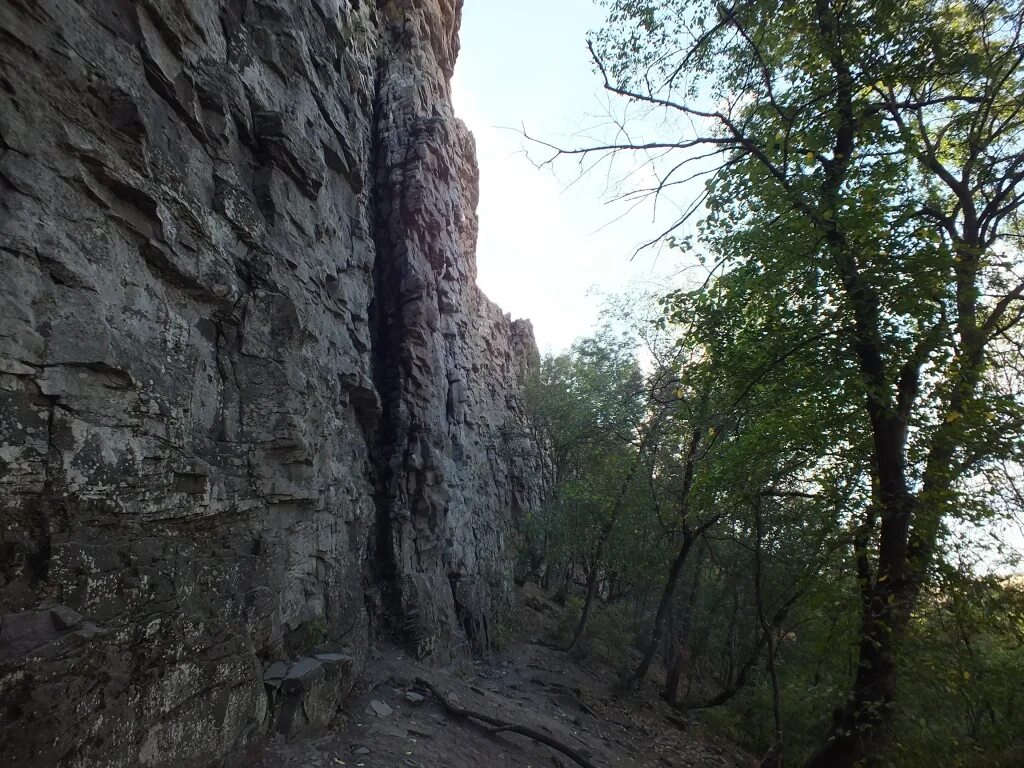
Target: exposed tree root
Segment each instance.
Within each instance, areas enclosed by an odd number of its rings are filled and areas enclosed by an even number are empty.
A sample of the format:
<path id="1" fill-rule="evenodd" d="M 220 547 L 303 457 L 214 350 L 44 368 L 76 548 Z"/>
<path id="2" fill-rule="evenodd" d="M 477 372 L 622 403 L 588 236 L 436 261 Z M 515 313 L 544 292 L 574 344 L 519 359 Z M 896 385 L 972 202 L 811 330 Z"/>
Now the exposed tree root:
<path id="1" fill-rule="evenodd" d="M 550 736 L 524 725 L 508 722 L 480 712 L 463 707 L 451 701 L 435 686 L 429 681 L 418 676 L 415 682 L 431 692 L 449 714 L 461 718 L 469 718 L 477 720 L 492 726 L 490 732 L 494 734 L 505 732 L 517 733 L 546 745 L 568 757 L 585 768 L 597 768 L 594 764 L 577 751 Z"/>

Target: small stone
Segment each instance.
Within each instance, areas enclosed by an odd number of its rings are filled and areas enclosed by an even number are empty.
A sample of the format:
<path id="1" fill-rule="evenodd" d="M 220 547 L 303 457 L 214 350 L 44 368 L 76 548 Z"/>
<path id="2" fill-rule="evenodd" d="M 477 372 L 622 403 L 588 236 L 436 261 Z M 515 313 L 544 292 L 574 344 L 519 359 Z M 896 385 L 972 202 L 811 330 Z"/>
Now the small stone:
<path id="1" fill-rule="evenodd" d="M 406 692 L 405 697 L 406 701 L 412 704 L 416 705 L 420 704 L 425 701 L 425 697 L 421 694 L 415 691 L 410 690 Z"/>
<path id="2" fill-rule="evenodd" d="M 390 716 L 393 711 L 391 707 L 382 701 L 376 700 L 372 700 L 369 705 L 369 709 L 376 715 L 382 718 Z"/>
<path id="3" fill-rule="evenodd" d="M 351 750 L 354 755 L 361 756 L 369 755 L 372 751 L 364 745 L 356 745 Z"/>

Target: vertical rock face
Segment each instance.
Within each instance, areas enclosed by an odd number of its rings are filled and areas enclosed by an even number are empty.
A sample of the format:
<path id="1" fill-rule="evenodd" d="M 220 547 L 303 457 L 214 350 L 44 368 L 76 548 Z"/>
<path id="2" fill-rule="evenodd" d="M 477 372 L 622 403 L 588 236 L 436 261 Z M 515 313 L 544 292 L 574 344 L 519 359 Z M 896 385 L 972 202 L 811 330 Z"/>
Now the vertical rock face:
<path id="1" fill-rule="evenodd" d="M 417 654 L 441 659 L 487 645 L 497 591 L 507 578 L 510 523 L 540 501 L 545 488 L 545 461 L 524 430 L 520 383 L 535 351 L 528 323 L 513 322 L 475 288 L 476 172 L 472 138 L 452 114 L 448 83 L 456 57 L 461 0 L 0 0 L 0 695 L 0 763 L 15 766 L 154 766 L 217 764 L 236 756 L 270 730 L 286 732 L 328 721 L 357 674 L 372 636 L 392 631 Z"/>

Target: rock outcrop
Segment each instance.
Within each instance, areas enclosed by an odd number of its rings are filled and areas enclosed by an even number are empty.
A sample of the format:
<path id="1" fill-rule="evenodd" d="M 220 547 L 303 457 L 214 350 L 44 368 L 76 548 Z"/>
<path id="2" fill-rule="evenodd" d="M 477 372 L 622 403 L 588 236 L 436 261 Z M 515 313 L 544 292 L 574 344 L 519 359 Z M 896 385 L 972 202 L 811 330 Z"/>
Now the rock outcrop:
<path id="1" fill-rule="evenodd" d="M 512 322 L 475 287 L 476 170 L 472 137 L 452 113 L 448 81 L 456 61 L 460 0 L 0 0 L 0 706 L 0 763 L 7 766 L 210 766 L 231 761 L 269 732 L 288 733 L 329 722 L 357 676 L 374 635 L 391 632 L 418 655 L 443 659 L 487 646 L 494 607 L 508 578 L 510 523 L 539 502 L 545 490 L 545 459 L 525 428 L 520 384 L 535 352 L 529 323 Z"/>

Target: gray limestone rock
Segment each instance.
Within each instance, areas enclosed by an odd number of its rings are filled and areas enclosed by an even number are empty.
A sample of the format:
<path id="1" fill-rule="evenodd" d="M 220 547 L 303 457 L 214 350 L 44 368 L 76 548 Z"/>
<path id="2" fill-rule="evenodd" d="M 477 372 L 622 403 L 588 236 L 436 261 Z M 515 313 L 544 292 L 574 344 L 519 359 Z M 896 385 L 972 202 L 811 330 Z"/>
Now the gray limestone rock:
<path id="1" fill-rule="evenodd" d="M 270 665 L 264 672 L 263 678 L 264 684 L 274 690 L 279 689 L 283 681 L 289 670 L 290 664 L 284 661 L 277 661 Z"/>
<path id="2" fill-rule="evenodd" d="M 82 623 L 82 615 L 67 606 L 59 605 L 52 608 L 49 610 L 51 620 L 55 629 L 59 630 L 72 629 L 78 626 Z"/>
<path id="3" fill-rule="evenodd" d="M 368 710 L 378 717 L 384 718 L 390 716 L 393 711 L 391 707 L 384 702 L 377 700 L 372 700 L 368 706 Z"/>
<path id="4" fill-rule="evenodd" d="M 368 730 L 372 734 L 381 736 L 390 739 L 398 741 L 403 741 L 409 737 L 409 731 L 405 728 L 395 726 L 384 723 L 379 724 L 375 723 L 370 726 Z"/>
<path id="5" fill-rule="evenodd" d="M 411 690 L 406 692 L 404 697 L 407 702 L 416 705 L 423 703 L 425 700 L 425 696 L 422 694 Z"/>
<path id="6" fill-rule="evenodd" d="M 520 385 L 536 354 L 529 323 L 511 320 L 475 287 L 477 174 L 472 136 L 452 113 L 449 82 L 457 53 L 461 0 L 395 0 L 386 4 L 332 0 L 166 0 L 85 2 L 0 0 L 0 270 L 0 701 L 0 763 L 9 767 L 218 765 L 271 732 L 291 733 L 328 724 L 356 680 L 373 637 L 392 632 L 416 655 L 443 661 L 489 645 L 491 606 L 510 573 L 509 535 L 515 518 L 541 503 L 551 473 L 539 441 L 526 429 Z"/>

